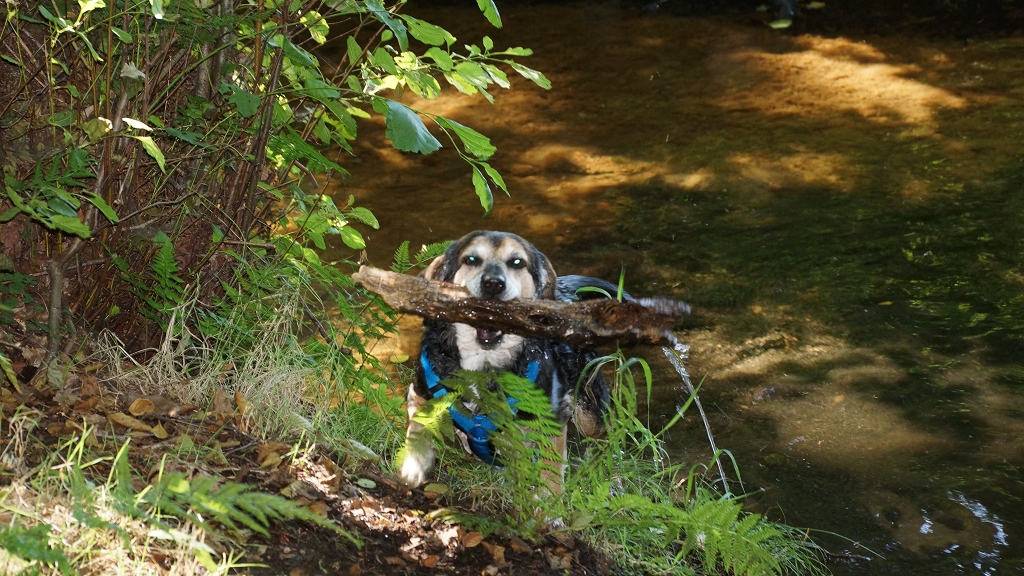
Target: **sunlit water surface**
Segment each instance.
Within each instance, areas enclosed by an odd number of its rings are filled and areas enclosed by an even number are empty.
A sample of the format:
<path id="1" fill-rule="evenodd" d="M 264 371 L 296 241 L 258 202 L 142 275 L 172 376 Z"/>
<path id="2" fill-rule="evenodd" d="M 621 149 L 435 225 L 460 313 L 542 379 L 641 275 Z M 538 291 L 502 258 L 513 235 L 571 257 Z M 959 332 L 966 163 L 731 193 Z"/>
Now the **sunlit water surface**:
<path id="1" fill-rule="evenodd" d="M 367 233 L 370 262 L 385 268 L 401 240 L 417 246 L 484 228 L 517 231 L 547 253 L 560 273 L 582 273 L 616 279 L 624 266 L 628 288 L 635 294 L 674 296 L 700 311 L 682 334 L 716 439 L 738 462 L 750 508 L 793 525 L 845 535 L 850 541 L 819 534 L 822 543 L 839 555 L 870 556 L 856 541 L 882 557 L 832 562 L 835 574 L 996 574 L 1024 572 L 1024 488 L 1024 368 L 1020 361 L 1024 331 L 1024 149 L 1024 40 L 1018 38 L 963 42 L 916 38 L 787 36 L 758 25 L 699 19 L 650 17 L 600 5 L 508 6 L 503 30 L 495 32 L 471 10 L 410 8 L 421 18 L 443 25 L 468 44 L 489 33 L 498 45 L 530 46 L 537 54 L 524 61 L 548 74 L 555 88 L 548 93 L 520 79 L 511 91 L 495 91 L 495 104 L 455 94 L 428 103 L 406 98 L 411 106 L 450 117 L 486 133 L 500 149 L 492 163 L 504 174 L 513 196 L 498 198 L 493 214 L 484 220 L 466 167 L 449 148 L 431 156 L 404 155 L 389 148 L 379 124 L 363 123 L 355 156 L 342 160 L 352 175 L 329 184 L 333 192 L 374 210 L 382 231 Z M 657 369 L 651 426 L 663 425 L 686 397 L 669 364 L 658 350 L 636 350 Z M 671 452 L 682 462 L 707 462 L 710 454 L 702 425 L 693 411 L 670 433 Z"/>

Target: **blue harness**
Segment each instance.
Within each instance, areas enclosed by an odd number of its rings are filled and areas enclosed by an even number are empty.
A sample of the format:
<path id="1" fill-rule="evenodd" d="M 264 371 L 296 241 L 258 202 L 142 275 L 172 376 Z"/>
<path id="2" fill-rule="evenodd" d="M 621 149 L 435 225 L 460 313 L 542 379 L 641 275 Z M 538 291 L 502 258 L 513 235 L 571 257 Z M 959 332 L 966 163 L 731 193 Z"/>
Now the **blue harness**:
<path id="1" fill-rule="evenodd" d="M 454 405 L 449 407 L 449 412 L 456 427 L 467 435 L 471 451 L 480 459 L 489 464 L 498 464 L 488 435 L 498 429 L 488 414 L 476 414 L 470 417 L 460 412 Z M 428 390 L 434 399 L 450 393 L 448 389 L 443 386 L 427 356 L 425 347 L 421 354 L 420 360 Z M 525 377 L 535 384 L 540 371 L 540 366 L 538 362 L 532 361 L 528 364 Z M 518 400 L 508 397 L 508 402 L 514 414 L 516 411 L 514 405 Z"/>

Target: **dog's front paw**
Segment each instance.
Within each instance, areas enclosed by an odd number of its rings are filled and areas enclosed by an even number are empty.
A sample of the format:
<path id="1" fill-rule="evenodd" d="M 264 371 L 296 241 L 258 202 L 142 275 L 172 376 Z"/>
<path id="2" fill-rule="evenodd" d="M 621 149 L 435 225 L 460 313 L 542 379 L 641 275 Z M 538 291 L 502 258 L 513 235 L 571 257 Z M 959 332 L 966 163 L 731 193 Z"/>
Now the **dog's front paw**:
<path id="1" fill-rule="evenodd" d="M 433 453 L 427 453 L 427 454 L 408 451 L 405 457 L 400 472 L 400 478 L 408 487 L 413 488 L 425 483 L 433 466 Z"/>

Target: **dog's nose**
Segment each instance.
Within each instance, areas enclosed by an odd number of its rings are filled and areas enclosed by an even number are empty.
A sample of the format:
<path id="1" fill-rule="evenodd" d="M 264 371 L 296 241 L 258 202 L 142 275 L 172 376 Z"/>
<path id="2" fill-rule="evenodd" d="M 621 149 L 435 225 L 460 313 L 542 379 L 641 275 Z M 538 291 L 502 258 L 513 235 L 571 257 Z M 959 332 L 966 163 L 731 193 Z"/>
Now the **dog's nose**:
<path id="1" fill-rule="evenodd" d="M 482 295 L 486 298 L 493 298 L 498 296 L 504 292 L 506 284 L 504 278 L 497 276 L 486 276 L 482 278 L 481 285 L 481 289 Z"/>

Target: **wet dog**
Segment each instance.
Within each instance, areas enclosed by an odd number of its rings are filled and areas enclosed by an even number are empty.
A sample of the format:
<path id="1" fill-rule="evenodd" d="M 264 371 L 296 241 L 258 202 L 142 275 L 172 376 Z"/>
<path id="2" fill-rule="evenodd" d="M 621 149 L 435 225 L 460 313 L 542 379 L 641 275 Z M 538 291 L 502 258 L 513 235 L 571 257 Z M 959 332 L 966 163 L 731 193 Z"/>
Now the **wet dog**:
<path id="1" fill-rule="evenodd" d="M 609 399 L 608 384 L 597 368 L 584 373 L 589 362 L 597 356 L 594 351 L 574 349 L 565 345 L 457 323 L 446 323 L 427 319 L 414 381 L 407 395 L 408 420 L 405 457 L 400 473 L 403 482 L 415 487 L 427 479 L 434 464 L 435 452 L 430 434 L 412 417 L 427 400 L 447 393 L 441 382 L 460 370 L 479 371 L 507 371 L 528 379 L 548 396 L 562 431 L 552 442 L 565 462 L 567 425 L 571 419 L 583 435 L 601 437 Z M 577 292 L 580 287 L 593 286 L 614 294 L 617 287 L 603 280 L 579 276 L 558 278 L 549 260 L 530 243 L 515 234 L 489 231 L 475 231 L 452 243 L 443 255 L 433 260 L 424 273 L 425 278 L 450 282 L 463 286 L 476 298 L 503 301 L 518 299 L 555 299 L 570 301 L 584 297 L 602 297 L 599 292 Z M 487 463 L 496 463 L 496 456 L 487 436 L 494 429 L 485 415 L 477 414 L 475 404 L 465 403 L 472 419 L 452 413 L 457 432 L 465 449 Z"/>

